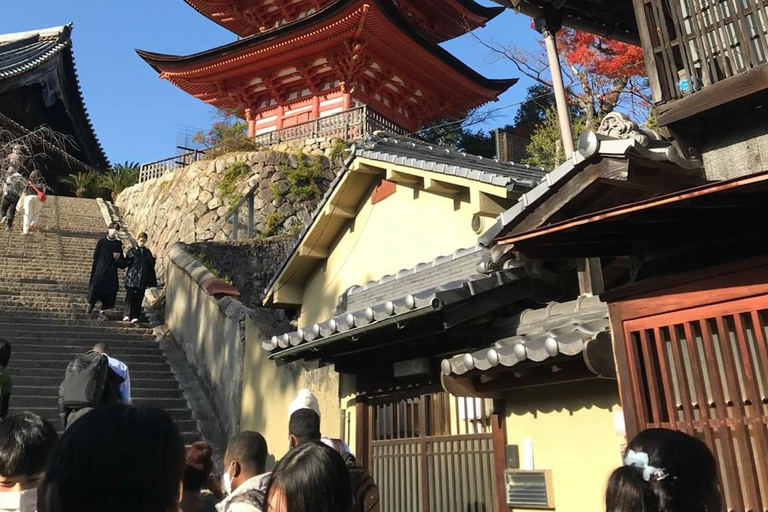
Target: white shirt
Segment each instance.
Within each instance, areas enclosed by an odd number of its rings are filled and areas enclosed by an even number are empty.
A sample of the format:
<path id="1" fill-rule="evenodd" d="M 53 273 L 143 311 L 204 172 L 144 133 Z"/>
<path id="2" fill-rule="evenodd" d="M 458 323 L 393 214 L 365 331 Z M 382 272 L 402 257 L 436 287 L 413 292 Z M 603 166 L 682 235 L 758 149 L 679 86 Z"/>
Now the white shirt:
<path id="1" fill-rule="evenodd" d="M 121 361 L 107 355 L 109 367 L 119 376 L 124 379 L 120 386 L 120 391 L 121 399 L 124 404 L 131 404 L 132 402 L 129 370 L 127 365 Z"/>

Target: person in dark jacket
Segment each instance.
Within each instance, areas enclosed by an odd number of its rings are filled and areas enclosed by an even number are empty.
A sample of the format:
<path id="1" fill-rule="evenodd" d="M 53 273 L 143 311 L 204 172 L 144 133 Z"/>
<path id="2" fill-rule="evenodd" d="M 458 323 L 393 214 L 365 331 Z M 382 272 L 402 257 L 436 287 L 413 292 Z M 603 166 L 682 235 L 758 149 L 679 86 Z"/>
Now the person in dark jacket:
<path id="1" fill-rule="evenodd" d="M 126 257 L 127 270 L 126 275 L 126 298 L 123 321 L 129 321 L 133 323 L 138 323 L 138 318 L 141 312 L 142 304 L 146 289 L 157 286 L 157 280 L 155 270 L 155 259 L 152 253 L 146 246 L 148 238 L 146 232 L 138 235 L 137 246 L 130 249 Z"/>
<path id="2" fill-rule="evenodd" d="M 119 287 L 118 274 L 118 269 L 127 267 L 123 252 L 122 243 L 117 235 L 121 227 L 118 222 L 112 222 L 108 228 L 108 235 L 98 241 L 94 253 L 93 262 L 89 285 L 89 292 L 88 305 L 86 309 L 86 314 L 90 314 L 99 301 L 101 304 L 99 319 L 106 319 L 106 310 L 114 308 Z"/>

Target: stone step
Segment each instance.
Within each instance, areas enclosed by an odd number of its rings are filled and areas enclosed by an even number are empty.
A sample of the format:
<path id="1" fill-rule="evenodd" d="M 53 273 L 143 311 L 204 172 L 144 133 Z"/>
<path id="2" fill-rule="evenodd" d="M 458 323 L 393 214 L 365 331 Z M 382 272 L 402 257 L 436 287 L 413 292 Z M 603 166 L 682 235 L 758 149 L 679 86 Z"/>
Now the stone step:
<path id="1" fill-rule="evenodd" d="M 9 332 L 2 334 L 7 338 L 12 339 L 17 343 L 32 343 L 45 340 L 58 341 L 66 340 L 79 342 L 92 345 L 99 342 L 120 341 L 131 341 L 140 342 L 152 341 L 152 336 L 145 334 L 105 333 L 81 333 L 75 329 L 64 331 L 40 332 L 35 333 L 23 332 Z"/>
<path id="2" fill-rule="evenodd" d="M 59 369 L 63 371 L 70 359 L 68 358 L 55 358 L 51 360 L 38 358 L 32 359 L 13 358 L 11 366 L 15 371 L 24 372 L 31 372 L 40 369 Z M 156 357 L 150 362 L 139 362 L 131 364 L 130 359 L 126 361 L 132 371 L 143 371 L 166 372 L 171 370 L 168 364 L 163 358 Z"/>
<path id="3" fill-rule="evenodd" d="M 28 368 L 18 368 L 15 363 L 13 356 L 9 365 L 9 370 L 14 378 L 19 375 L 37 378 L 55 378 L 60 383 L 67 365 L 61 366 L 41 367 L 33 369 L 33 371 Z M 135 367 L 130 369 L 131 375 L 131 379 L 136 381 L 166 379 L 175 382 L 175 378 L 169 368 L 147 370 Z"/>
<path id="4" fill-rule="evenodd" d="M 182 408 L 164 408 L 171 416 L 178 425 L 181 423 L 187 427 L 181 432 L 191 432 L 191 429 L 196 427 L 193 419 L 191 413 L 187 407 Z M 55 406 L 35 407 L 34 412 L 53 423 L 56 427 L 60 427 L 58 405 Z M 31 410 L 25 404 L 16 402 L 12 393 L 9 409 L 9 414 Z M 133 405 L 144 405 L 157 407 L 157 405 L 144 400 L 136 400 Z"/>
<path id="5" fill-rule="evenodd" d="M 140 382 L 131 382 L 131 395 L 133 399 L 140 400 L 151 398 L 174 399 L 181 399 L 182 395 L 178 388 L 158 388 L 142 387 Z M 50 392 L 56 389 L 49 386 L 37 386 L 19 385 L 14 379 L 13 388 L 13 395 L 17 397 L 54 397 L 58 396 Z"/>
<path id="6" fill-rule="evenodd" d="M 147 329 L 125 322 L 115 322 L 107 321 L 101 322 L 97 320 L 83 321 L 66 320 L 56 321 L 52 321 L 48 319 L 26 322 L 22 321 L 8 322 L 0 315 L 0 333 L 10 332 L 31 333 L 56 331 L 67 331 L 74 330 L 81 333 L 85 333 L 104 334 L 108 333 L 117 334 L 139 334 L 147 336 L 151 336 L 151 332 L 147 332 Z"/>
<path id="7" fill-rule="evenodd" d="M 57 375 L 37 376 L 26 374 L 17 375 L 12 373 L 14 393 L 19 386 L 40 387 L 45 387 L 49 389 L 58 389 L 64 375 L 64 371 L 60 370 Z M 178 383 L 173 379 L 168 379 L 136 378 L 131 371 L 132 390 L 171 390 L 178 393 Z"/>

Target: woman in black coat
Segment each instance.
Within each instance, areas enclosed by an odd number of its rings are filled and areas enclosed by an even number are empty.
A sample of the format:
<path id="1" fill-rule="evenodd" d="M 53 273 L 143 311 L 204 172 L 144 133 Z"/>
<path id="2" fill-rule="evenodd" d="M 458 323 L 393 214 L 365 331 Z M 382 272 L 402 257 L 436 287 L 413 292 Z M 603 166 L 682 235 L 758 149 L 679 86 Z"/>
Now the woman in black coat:
<path id="1" fill-rule="evenodd" d="M 138 323 L 146 288 L 157 287 L 157 280 L 155 270 L 155 258 L 146 245 L 148 237 L 146 233 L 140 233 L 137 239 L 137 246 L 130 249 L 126 256 L 127 269 L 126 276 L 126 297 L 123 321 L 129 321 L 133 323 Z"/>

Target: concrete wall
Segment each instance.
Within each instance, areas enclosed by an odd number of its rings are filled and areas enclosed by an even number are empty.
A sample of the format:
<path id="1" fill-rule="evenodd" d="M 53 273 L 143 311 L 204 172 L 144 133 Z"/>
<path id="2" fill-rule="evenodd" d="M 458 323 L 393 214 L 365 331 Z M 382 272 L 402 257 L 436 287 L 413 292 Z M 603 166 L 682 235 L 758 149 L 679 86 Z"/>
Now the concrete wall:
<path id="1" fill-rule="evenodd" d="M 475 210 L 471 203 L 449 196 L 432 193 L 399 184 L 394 194 L 373 205 L 369 197 L 357 215 L 340 234 L 328 258 L 314 269 L 304 288 L 303 301 L 299 326 L 310 325 L 330 318 L 338 297 L 351 286 L 364 284 L 369 281 L 434 259 L 439 256 L 451 254 L 457 249 L 476 246 L 478 236 L 470 225 Z"/>
<path id="2" fill-rule="evenodd" d="M 201 282 L 214 276 L 189 255 L 179 249 L 172 252 L 168 269 L 168 279 L 166 287 L 166 324 L 189 362 L 194 368 L 215 409 L 227 438 L 240 430 L 240 405 L 242 393 L 243 359 L 245 336 L 244 322 L 248 309 L 230 296 L 217 298 L 207 294 L 201 286 Z"/>
<path id="3" fill-rule="evenodd" d="M 341 438 L 339 397 L 340 389 L 340 377 L 331 366 L 318 368 L 299 363 L 293 363 L 279 367 L 272 361 L 268 359 L 269 353 L 262 348 L 261 342 L 274 334 L 270 328 L 270 319 L 266 317 L 269 313 L 261 308 L 251 312 L 245 322 L 245 341 L 244 357 L 245 366 L 242 391 L 241 426 L 243 430 L 254 430 L 260 432 L 267 440 L 269 452 L 275 460 L 279 460 L 288 450 L 288 406 L 296 396 L 299 389 L 308 388 L 318 397 L 321 410 L 321 430 L 324 437 Z"/>
<path id="4" fill-rule="evenodd" d="M 576 512 L 604 510 L 605 487 L 611 472 L 622 464 L 622 448 L 626 441 L 623 432 L 617 432 L 614 419 L 621 411 L 617 384 L 613 381 L 604 380 L 540 387 L 517 391 L 509 395 L 506 401 L 507 420 L 506 424 L 508 444 L 519 446 L 522 462 L 524 439 L 531 439 L 533 444 L 534 469 L 552 469 L 555 507 L 556 512 Z"/>

